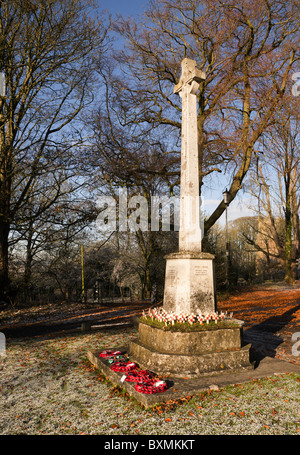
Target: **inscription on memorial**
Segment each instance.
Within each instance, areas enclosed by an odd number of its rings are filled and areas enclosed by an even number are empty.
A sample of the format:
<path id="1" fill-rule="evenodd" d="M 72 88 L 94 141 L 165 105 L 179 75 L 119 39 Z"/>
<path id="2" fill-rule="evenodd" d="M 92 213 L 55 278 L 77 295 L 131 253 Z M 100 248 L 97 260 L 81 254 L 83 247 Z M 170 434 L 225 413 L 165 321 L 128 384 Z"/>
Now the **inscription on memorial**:
<path id="1" fill-rule="evenodd" d="M 172 266 L 170 266 L 167 271 L 167 279 L 170 286 L 174 286 L 176 277 L 177 275 L 176 267 Z"/>
<path id="2" fill-rule="evenodd" d="M 194 271 L 195 276 L 204 276 L 208 275 L 209 271 L 208 269 L 208 265 L 202 265 L 200 266 L 195 266 Z"/>
<path id="3" fill-rule="evenodd" d="M 169 267 L 168 272 L 168 277 L 171 278 L 175 278 L 176 274 L 176 268 L 174 267 Z"/>

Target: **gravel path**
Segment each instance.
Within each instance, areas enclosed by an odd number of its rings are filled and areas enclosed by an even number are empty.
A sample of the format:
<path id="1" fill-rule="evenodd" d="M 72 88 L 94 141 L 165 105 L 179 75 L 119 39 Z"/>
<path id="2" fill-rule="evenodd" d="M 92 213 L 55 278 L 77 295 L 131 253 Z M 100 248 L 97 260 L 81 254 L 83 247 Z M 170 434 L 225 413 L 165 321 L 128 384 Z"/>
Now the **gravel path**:
<path id="1" fill-rule="evenodd" d="M 129 328 L 57 338 L 38 338 L 7 340 L 6 357 L 0 357 L 1 410 L 0 415 L 0 435 L 15 434 L 104 434 L 108 435 L 125 434 L 165 435 L 240 434 L 300 434 L 300 376 L 293 374 L 278 375 L 262 380 L 256 380 L 246 384 L 227 387 L 218 391 L 210 391 L 193 398 L 174 408 L 161 406 L 151 410 L 144 410 L 136 403 L 111 392 L 110 388 L 92 368 L 86 360 L 86 351 L 127 344 L 136 334 L 134 329 Z"/>

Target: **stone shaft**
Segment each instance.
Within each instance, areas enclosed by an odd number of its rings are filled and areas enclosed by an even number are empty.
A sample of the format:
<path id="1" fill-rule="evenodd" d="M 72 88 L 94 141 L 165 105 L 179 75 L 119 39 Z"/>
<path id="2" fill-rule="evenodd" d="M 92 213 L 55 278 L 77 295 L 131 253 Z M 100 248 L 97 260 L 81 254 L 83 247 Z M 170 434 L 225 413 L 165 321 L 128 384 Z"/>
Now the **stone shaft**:
<path id="1" fill-rule="evenodd" d="M 179 251 L 187 251 L 200 252 L 202 236 L 200 225 L 200 208 L 199 185 L 199 170 L 198 147 L 197 116 L 197 99 L 196 94 L 199 87 L 199 82 L 205 78 L 204 74 L 196 68 L 196 61 L 185 58 L 182 62 L 182 75 L 178 84 L 174 88 L 174 92 L 179 94 L 182 100 L 182 118 L 181 141 L 181 179 L 180 202 L 180 219 L 179 242 Z"/>

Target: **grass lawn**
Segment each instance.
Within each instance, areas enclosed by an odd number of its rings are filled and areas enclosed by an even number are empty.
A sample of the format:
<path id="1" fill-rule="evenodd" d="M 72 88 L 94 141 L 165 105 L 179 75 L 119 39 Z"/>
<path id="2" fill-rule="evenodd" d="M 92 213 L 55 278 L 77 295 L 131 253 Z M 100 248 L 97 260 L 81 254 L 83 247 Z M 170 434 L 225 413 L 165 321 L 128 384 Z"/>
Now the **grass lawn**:
<path id="1" fill-rule="evenodd" d="M 1 410 L 0 417 L 0 434 L 27 434 L 31 435 L 42 434 L 93 434 L 120 435 L 124 434 L 169 435 L 235 434 L 240 435 L 269 434 L 292 435 L 300 434 L 300 375 L 292 374 L 277 375 L 261 380 L 255 380 L 246 384 L 227 387 L 217 391 L 209 391 L 177 403 L 171 403 L 146 410 L 134 401 L 118 395 L 93 368 L 86 359 L 86 351 L 124 345 L 137 335 L 133 327 L 57 338 L 35 338 L 7 340 L 6 357 L 0 357 Z"/>

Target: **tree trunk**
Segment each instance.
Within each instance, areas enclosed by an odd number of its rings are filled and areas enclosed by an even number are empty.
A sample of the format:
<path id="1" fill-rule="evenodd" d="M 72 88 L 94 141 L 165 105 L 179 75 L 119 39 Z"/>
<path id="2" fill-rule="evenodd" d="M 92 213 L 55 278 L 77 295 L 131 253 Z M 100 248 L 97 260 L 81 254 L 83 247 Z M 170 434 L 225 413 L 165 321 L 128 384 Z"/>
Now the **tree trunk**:
<path id="1" fill-rule="evenodd" d="M 285 220 L 285 281 L 290 284 L 294 281 L 293 277 L 292 264 L 292 253 L 293 255 L 292 246 L 292 219 L 291 200 L 289 188 L 289 180 L 288 182 L 286 196 Z"/>
<path id="2" fill-rule="evenodd" d="M 0 219 L 0 308 L 1 306 L 1 301 L 8 302 L 9 300 L 9 277 L 8 266 L 9 262 L 8 257 L 8 245 L 9 223 Z"/>
<path id="3" fill-rule="evenodd" d="M 32 266 L 33 256 L 32 247 L 32 243 L 33 231 L 32 224 L 30 227 L 27 241 L 26 258 L 24 274 L 24 285 L 25 299 L 28 303 L 31 299 L 31 288 Z"/>

